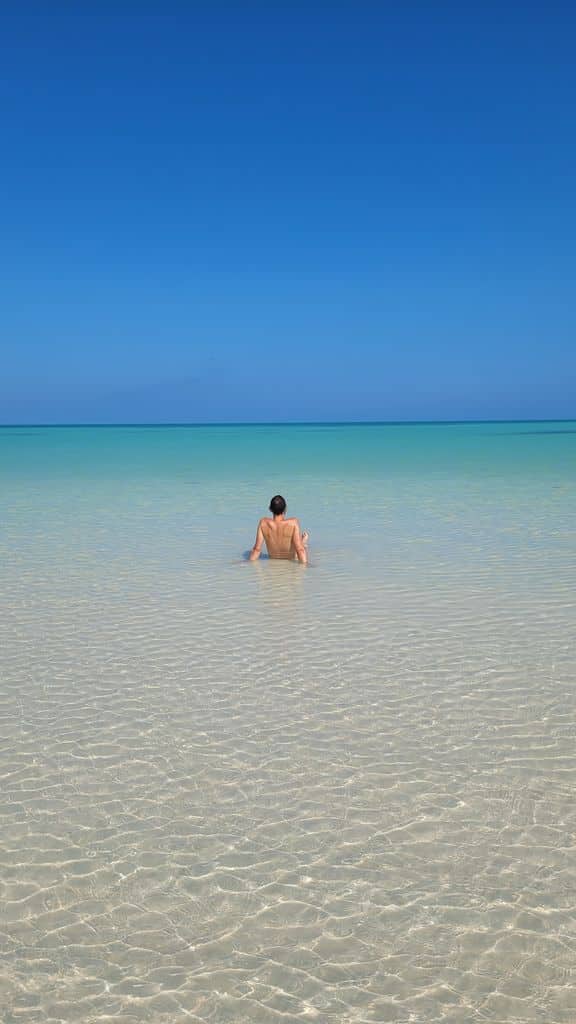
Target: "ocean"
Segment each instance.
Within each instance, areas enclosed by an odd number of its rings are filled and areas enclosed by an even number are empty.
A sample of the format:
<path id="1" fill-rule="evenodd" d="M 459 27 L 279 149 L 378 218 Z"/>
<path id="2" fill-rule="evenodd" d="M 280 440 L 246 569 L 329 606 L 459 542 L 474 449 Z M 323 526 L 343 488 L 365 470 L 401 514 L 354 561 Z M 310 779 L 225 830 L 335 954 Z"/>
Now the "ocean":
<path id="1" fill-rule="evenodd" d="M 0 687 L 0 1017 L 4 1024 L 134 1024 L 318 1022 L 537 1022 L 572 1024 L 576 1018 L 576 699 L 576 421 L 449 424 L 57 427 L 0 428 L 0 477 L 3 495 Z M 276 492 L 310 532 L 311 565 L 247 559 L 259 518 Z"/>

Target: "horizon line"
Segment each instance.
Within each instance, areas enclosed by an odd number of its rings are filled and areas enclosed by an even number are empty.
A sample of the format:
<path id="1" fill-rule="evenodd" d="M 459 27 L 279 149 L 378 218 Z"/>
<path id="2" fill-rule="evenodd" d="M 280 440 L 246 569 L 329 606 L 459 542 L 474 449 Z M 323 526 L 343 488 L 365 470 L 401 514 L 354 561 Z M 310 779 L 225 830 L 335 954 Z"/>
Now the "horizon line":
<path id="1" fill-rule="evenodd" d="M 563 423 L 576 422 L 576 417 L 549 418 L 545 417 L 535 418 L 455 419 L 440 420 L 338 420 L 244 421 L 177 421 L 111 422 L 0 423 L 0 429 L 37 428 L 147 428 L 162 427 L 166 428 L 239 427 L 278 426 L 287 427 L 310 426 L 389 426 L 450 425 L 518 423 Z"/>

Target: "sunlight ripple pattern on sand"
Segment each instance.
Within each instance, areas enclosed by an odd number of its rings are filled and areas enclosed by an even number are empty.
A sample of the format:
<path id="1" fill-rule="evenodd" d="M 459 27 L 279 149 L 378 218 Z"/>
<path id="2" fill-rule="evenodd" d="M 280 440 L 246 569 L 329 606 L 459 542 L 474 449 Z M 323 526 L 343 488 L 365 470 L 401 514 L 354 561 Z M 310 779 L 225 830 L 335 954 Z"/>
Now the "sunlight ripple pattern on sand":
<path id="1" fill-rule="evenodd" d="M 5 1024 L 126 1024 L 344 1022 L 549 1022 L 571 1024 L 576 1020 L 576 781 L 574 485 L 561 460 L 542 471 L 486 472 L 491 457 L 470 464 L 435 454 L 426 475 L 416 457 L 390 467 L 338 465 L 330 432 L 311 441 L 326 460 L 287 468 L 286 488 L 316 542 L 312 568 L 266 562 L 250 566 L 238 557 L 252 538 L 256 496 L 277 490 L 272 473 L 259 479 L 234 458 L 220 475 L 186 451 L 186 467 L 171 450 L 172 467 L 130 462 L 124 480 L 111 471 L 29 474 L 13 463 L 2 544 L 5 586 L 0 601 L 2 639 L 0 781 L 0 1017 Z M 576 449 L 572 437 L 548 441 Z"/>

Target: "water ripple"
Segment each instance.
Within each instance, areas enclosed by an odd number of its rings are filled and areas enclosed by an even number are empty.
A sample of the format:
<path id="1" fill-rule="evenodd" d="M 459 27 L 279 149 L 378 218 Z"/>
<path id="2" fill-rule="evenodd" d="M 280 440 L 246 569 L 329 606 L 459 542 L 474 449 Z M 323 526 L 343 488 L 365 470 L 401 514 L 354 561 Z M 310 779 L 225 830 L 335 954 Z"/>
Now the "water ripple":
<path id="1" fill-rule="evenodd" d="M 184 516 L 182 490 L 167 490 L 151 518 L 145 488 L 123 496 L 91 492 L 87 484 L 51 496 L 41 519 L 34 511 L 34 495 L 22 484 L 8 513 L 4 542 L 6 590 L 1 600 L 3 650 L 0 695 L 0 944 L 4 963 L 0 997 L 7 1022 L 127 1024 L 146 1022 L 451 1022 L 573 1022 L 576 1018 L 576 871 L 573 498 L 569 485 L 554 493 L 512 483 L 507 505 L 501 491 L 459 481 L 448 498 L 432 487 L 376 493 L 371 524 L 357 508 L 353 483 L 339 491 L 345 529 L 327 526 L 311 572 L 292 565 L 243 565 L 240 528 L 221 557 L 206 549 L 207 519 Z M 387 541 L 375 549 L 372 541 L 379 496 Z M 338 485 L 325 480 L 314 499 L 331 504 Z M 237 495 L 239 508 L 248 507 L 249 485 Z M 211 495 L 199 485 L 199 509 Z"/>

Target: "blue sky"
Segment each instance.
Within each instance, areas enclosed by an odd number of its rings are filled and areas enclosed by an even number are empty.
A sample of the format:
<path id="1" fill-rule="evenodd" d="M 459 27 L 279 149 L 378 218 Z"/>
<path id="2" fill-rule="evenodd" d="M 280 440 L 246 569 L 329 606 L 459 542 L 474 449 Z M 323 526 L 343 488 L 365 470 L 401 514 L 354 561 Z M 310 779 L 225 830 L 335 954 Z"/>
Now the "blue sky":
<path id="1" fill-rule="evenodd" d="M 574 266 L 576 151 L 573 116 L 576 78 L 572 51 L 576 18 L 566 4 L 335 3 L 194 3 L 165 5 L 117 2 L 82 5 L 51 3 L 51 14 L 1 15 L 5 107 L 2 122 L 2 264 L 0 422 L 168 422 L 374 419 L 559 418 L 576 416 Z"/>

